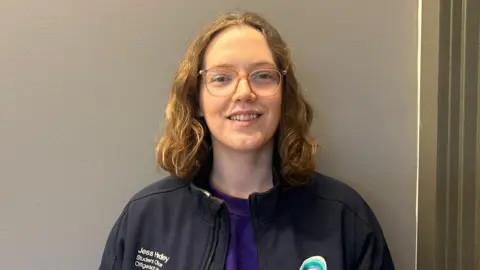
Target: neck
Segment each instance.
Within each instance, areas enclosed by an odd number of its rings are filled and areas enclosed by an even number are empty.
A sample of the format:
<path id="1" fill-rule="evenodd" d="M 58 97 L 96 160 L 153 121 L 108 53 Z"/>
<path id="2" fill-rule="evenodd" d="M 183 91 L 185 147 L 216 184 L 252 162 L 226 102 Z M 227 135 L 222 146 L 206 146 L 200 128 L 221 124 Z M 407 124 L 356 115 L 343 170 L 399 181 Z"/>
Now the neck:
<path id="1" fill-rule="evenodd" d="M 256 151 L 246 152 L 240 152 L 226 147 L 217 142 L 213 143 L 213 165 L 211 175 L 211 184 L 220 191 L 231 196 L 239 198 L 248 198 L 249 195 L 255 192 L 265 192 L 272 188 L 273 184 L 272 177 L 272 168 L 273 150 L 274 146 L 273 141 Z"/>

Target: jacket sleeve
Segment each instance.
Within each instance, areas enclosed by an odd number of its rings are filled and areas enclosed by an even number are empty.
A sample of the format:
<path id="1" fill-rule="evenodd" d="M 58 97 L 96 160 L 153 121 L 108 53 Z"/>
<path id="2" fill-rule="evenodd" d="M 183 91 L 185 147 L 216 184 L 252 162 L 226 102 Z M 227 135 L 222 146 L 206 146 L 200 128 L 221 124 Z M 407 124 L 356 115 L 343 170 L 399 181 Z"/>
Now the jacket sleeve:
<path id="1" fill-rule="evenodd" d="M 391 255 L 381 228 L 376 218 L 371 210 L 367 207 L 367 213 L 366 218 L 357 217 L 355 221 L 355 237 L 356 263 L 354 269 L 357 270 L 393 270 L 395 269 Z"/>
<path id="2" fill-rule="evenodd" d="M 125 232 L 127 213 L 125 209 L 115 223 L 108 236 L 99 267 L 99 270 L 118 270 L 122 269 L 124 252 L 124 244 Z"/>

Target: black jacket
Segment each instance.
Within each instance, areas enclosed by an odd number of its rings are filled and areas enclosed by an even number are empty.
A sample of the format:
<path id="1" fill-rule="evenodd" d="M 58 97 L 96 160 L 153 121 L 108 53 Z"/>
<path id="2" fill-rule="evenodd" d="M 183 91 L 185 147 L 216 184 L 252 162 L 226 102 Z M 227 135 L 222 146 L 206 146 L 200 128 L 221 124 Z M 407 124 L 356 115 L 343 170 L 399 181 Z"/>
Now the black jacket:
<path id="1" fill-rule="evenodd" d="M 322 256 L 327 263 L 328 270 L 390 270 L 394 269 L 390 253 L 377 220 L 367 204 L 353 189 L 341 182 L 317 173 L 310 185 L 299 187 L 288 187 L 280 184 L 279 174 L 274 172 L 275 184 L 274 188 L 264 194 L 254 194 L 249 197 L 260 266 L 261 270 L 298 270 L 305 259 L 314 256 Z M 229 215 L 223 202 L 206 191 L 208 175 L 200 174 L 192 181 L 186 181 L 170 176 L 147 187 L 134 196 L 129 202 L 115 224 L 108 238 L 99 270 L 175 270 L 190 270 L 205 269 L 220 270 L 224 268 L 229 240 Z"/>

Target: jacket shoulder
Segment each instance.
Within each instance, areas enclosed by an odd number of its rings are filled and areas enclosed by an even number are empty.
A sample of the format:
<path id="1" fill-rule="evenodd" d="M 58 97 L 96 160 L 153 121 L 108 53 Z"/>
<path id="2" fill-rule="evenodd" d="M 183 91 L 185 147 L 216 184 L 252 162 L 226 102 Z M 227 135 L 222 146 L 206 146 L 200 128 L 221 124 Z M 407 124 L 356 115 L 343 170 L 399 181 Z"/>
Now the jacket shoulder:
<path id="1" fill-rule="evenodd" d="M 161 196 L 183 191 L 188 187 L 188 182 L 171 175 L 163 178 L 147 186 L 136 193 L 130 200 L 130 202 L 140 201 L 149 198 L 153 196 Z"/>
<path id="2" fill-rule="evenodd" d="M 341 209 L 342 214 L 347 214 L 351 217 L 344 220 L 349 220 L 348 224 L 344 232 L 349 233 L 353 240 L 355 258 L 355 269 L 394 269 L 392 258 L 381 227 L 375 215 L 368 204 L 357 191 L 342 181 L 317 173 L 316 173 L 312 184 L 308 186 L 308 191 L 320 202 L 327 202 L 327 204 L 322 203 L 316 204 L 320 207 L 338 206 L 331 208 Z"/>
<path id="3" fill-rule="evenodd" d="M 308 188 L 309 193 L 320 200 L 326 200 L 331 202 L 340 204 L 348 211 L 364 222 L 369 228 L 376 226 L 371 222 L 375 223 L 376 219 L 369 205 L 359 193 L 353 188 L 347 184 L 339 180 L 320 173 L 315 173 L 312 184 Z"/>

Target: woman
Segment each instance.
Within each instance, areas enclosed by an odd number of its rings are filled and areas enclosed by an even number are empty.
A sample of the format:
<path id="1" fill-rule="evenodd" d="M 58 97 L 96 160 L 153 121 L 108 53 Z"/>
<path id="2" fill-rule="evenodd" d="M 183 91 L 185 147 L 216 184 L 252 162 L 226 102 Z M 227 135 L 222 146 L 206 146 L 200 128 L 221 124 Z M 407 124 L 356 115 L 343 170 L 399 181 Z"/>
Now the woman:
<path id="1" fill-rule="evenodd" d="M 312 109 L 303 97 L 296 78 L 289 50 L 277 31 L 259 15 L 247 12 L 222 15 L 205 29 L 191 45 L 176 74 L 166 112 L 165 130 L 157 148 L 158 164 L 172 175 L 137 193 L 127 205 L 109 235 L 100 268 L 105 269 L 224 269 L 228 270 L 283 269 L 315 269 L 388 270 L 395 269 L 381 229 L 372 211 L 357 193 L 345 184 L 315 172 L 316 141 L 308 134 L 312 119 Z"/>

